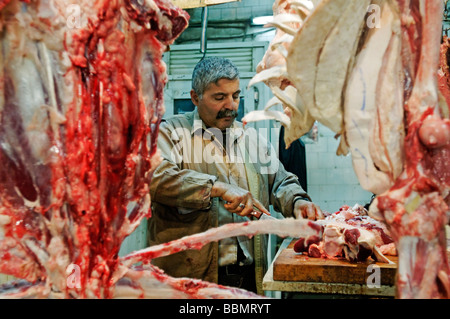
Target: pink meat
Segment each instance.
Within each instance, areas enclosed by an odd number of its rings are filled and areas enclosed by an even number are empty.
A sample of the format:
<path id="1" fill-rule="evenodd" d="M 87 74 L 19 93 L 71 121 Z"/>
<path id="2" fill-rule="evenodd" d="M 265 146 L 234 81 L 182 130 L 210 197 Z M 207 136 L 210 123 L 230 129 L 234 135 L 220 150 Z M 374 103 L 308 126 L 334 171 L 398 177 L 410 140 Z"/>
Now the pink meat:
<path id="1" fill-rule="evenodd" d="M 415 0 L 413 1 L 397 1 L 402 13 L 411 17 L 414 22 L 403 20 L 404 37 L 403 63 L 406 81 L 405 92 L 406 99 L 404 108 L 406 113 L 407 133 L 405 141 L 405 150 L 406 156 L 404 170 L 391 189 L 385 193 L 378 196 L 374 203 L 374 215 L 381 215 L 388 226 L 397 247 L 399 255 L 399 262 L 397 288 L 397 296 L 401 298 L 427 298 L 450 297 L 449 267 L 446 253 L 445 226 L 448 222 L 446 198 L 447 202 L 450 190 L 449 165 L 449 142 L 437 146 L 430 142 L 434 139 L 426 134 L 434 134 L 428 124 L 430 120 L 446 123 L 441 118 L 438 102 L 437 74 L 439 66 L 441 32 L 442 2 L 438 0 Z M 439 131 L 444 137 L 438 139 L 442 141 L 447 139 L 448 129 L 444 126 Z"/>
<path id="2" fill-rule="evenodd" d="M 313 236 L 306 238 L 299 238 L 294 245 L 294 252 L 307 253 L 309 256 L 319 258 L 344 258 L 352 262 L 364 261 L 371 257 L 377 261 L 386 262 L 390 262 L 382 255 L 381 248 L 393 242 L 385 225 L 367 215 L 367 210 L 358 204 L 353 207 L 344 204 L 338 211 L 327 216 L 324 220 L 320 220 L 315 222 L 323 227 L 323 237 Z M 388 252 L 392 253 L 392 249 Z"/>
<path id="3" fill-rule="evenodd" d="M 22 279 L 0 287 L 0 298 L 258 298 L 255 293 L 188 278 L 173 278 L 149 263 L 152 259 L 188 249 L 199 249 L 206 243 L 228 237 L 272 233 L 282 236 L 320 236 L 321 227 L 306 220 L 269 220 L 227 225 L 169 243 L 132 253 L 122 258 L 117 255 L 125 237 L 135 230 L 143 219 L 150 216 L 149 185 L 152 171 L 160 162 L 156 145 L 159 123 L 164 112 L 163 90 L 167 77 L 162 55 L 168 47 L 187 26 L 189 15 L 165 0 L 92 0 L 79 1 L 81 16 L 66 16 L 72 0 L 19 2 L 13 0 L 1 3 L 0 20 L 3 27 L 1 66 L 3 80 L 0 93 L 0 272 Z"/>
<path id="4" fill-rule="evenodd" d="M 45 1 L 35 0 L 25 5 L 18 1 L 4 1 L 0 3 L 3 47 L 0 117 L 0 262 L 0 272 L 22 278 L 37 285 L 43 283 L 71 297 L 112 297 L 112 276 L 120 268 L 118 254 L 122 242 L 139 224 L 142 219 L 150 216 L 148 191 L 152 168 L 158 161 L 156 142 L 159 123 L 164 112 L 163 89 L 167 80 L 162 55 L 166 49 L 187 26 L 189 15 L 165 0 L 146 1 L 124 0 L 74 2 L 81 6 L 80 26 L 69 28 L 66 7 L 70 1 L 54 1 L 51 6 Z M 67 288 L 65 269 L 70 264 L 79 265 L 81 272 L 81 290 Z M 127 207 L 130 203 L 135 206 L 128 216 Z"/>

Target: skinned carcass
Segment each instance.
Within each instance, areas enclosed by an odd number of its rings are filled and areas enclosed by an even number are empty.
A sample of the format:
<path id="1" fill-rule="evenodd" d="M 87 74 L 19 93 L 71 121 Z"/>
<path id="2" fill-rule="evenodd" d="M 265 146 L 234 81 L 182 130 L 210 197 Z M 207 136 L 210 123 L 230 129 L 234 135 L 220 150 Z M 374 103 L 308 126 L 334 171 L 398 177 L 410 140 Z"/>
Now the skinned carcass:
<path id="1" fill-rule="evenodd" d="M 405 74 L 411 86 L 405 92 L 405 115 L 407 128 L 405 142 L 405 162 L 404 169 L 391 188 L 378 196 L 370 208 L 370 213 L 375 217 L 385 221 L 389 226 L 399 252 L 399 265 L 397 285 L 397 292 L 399 296 L 406 298 L 450 297 L 450 272 L 447 257 L 447 248 L 445 226 L 449 221 L 449 209 L 450 183 L 450 121 L 444 118 L 441 109 L 449 106 L 439 106 L 439 91 L 437 86 L 440 53 L 442 1 L 420 1 L 420 6 L 416 7 L 411 3 L 398 2 L 400 12 L 417 10 L 414 16 L 415 25 L 402 21 L 412 32 L 404 33 L 402 39 L 405 50 L 412 52 L 417 64 L 411 63 L 410 56 L 402 55 Z"/>
<path id="2" fill-rule="evenodd" d="M 450 298 L 450 272 L 446 254 L 445 226 L 449 221 L 450 183 L 450 127 L 448 97 L 448 59 L 439 66 L 443 6 L 440 0 L 375 0 L 365 3 L 355 0 L 339 5 L 338 1 L 322 0 L 308 16 L 290 43 L 285 65 L 276 67 L 288 70 L 284 75 L 299 96 L 297 109 L 306 109 L 311 116 L 334 131 L 341 140 L 337 155 L 351 154 L 354 169 L 362 187 L 377 195 L 369 210 L 369 215 L 386 223 L 399 254 L 397 293 L 398 298 Z M 349 7 L 357 8 L 361 3 L 360 11 L 354 10 L 358 22 L 350 24 L 340 19 Z M 285 144 L 302 136 L 304 131 L 291 126 L 291 134 Z M 245 119 L 251 122 L 254 115 L 250 112 Z M 285 121 L 281 123 L 288 128 L 292 123 Z M 341 43 L 347 44 L 343 50 Z"/>
<path id="3" fill-rule="evenodd" d="M 286 220 L 264 220 L 229 224 L 216 228 L 211 229 L 206 232 L 184 237 L 177 240 L 137 251 L 118 259 L 116 269 L 109 274 L 109 280 L 110 298 L 165 298 L 169 299 L 204 298 L 245 298 L 262 298 L 262 297 L 246 290 L 224 286 L 189 278 L 174 278 L 167 275 L 159 268 L 151 264 L 152 259 L 172 254 L 187 249 L 199 249 L 211 242 L 234 236 L 251 236 L 270 233 L 283 237 L 302 237 L 309 241 L 313 238 L 322 238 L 323 227 L 311 221 L 303 220 L 284 219 Z M 73 298 L 77 296 L 75 292 L 84 290 L 84 287 L 73 287 L 72 276 L 67 273 L 67 290 L 62 290 L 50 281 L 38 281 L 34 283 L 23 280 L 0 286 L 0 298 Z M 86 291 L 89 297 L 97 297 L 90 291 Z M 134 265 L 139 262 L 143 263 L 138 266 Z M 57 254 L 54 258 L 60 258 Z"/>
<path id="4" fill-rule="evenodd" d="M 167 79 L 162 54 L 187 26 L 189 15 L 165 0 L 113 0 L 83 1 L 67 0 L 41 1 L 37 0 L 25 1 L 10 0 L 0 2 L 1 39 L 0 61 L 2 76 L 0 100 L 0 251 L 0 273 L 16 276 L 19 280 L 0 286 L 0 298 L 257 298 L 262 297 L 247 291 L 188 278 L 172 278 L 150 263 L 151 259 L 186 249 L 198 249 L 208 242 L 232 236 L 252 236 L 263 233 L 297 237 L 321 236 L 321 227 L 305 220 L 259 221 L 229 225 L 141 251 L 119 258 L 118 253 L 124 239 L 137 228 L 143 218 L 150 217 L 149 185 L 152 171 L 161 161 L 156 146 L 159 123 L 164 112 L 163 89 Z"/>
<path id="5" fill-rule="evenodd" d="M 292 84 L 288 76 L 286 64 L 286 58 L 288 53 L 290 43 L 304 21 L 314 7 L 313 3 L 308 1 L 280 0 L 276 0 L 273 6 L 274 20 L 267 26 L 276 26 L 277 30 L 274 38 L 271 42 L 268 50 L 257 67 L 257 75 L 250 81 L 249 86 L 262 81 L 270 87 L 275 96 L 266 105 L 263 110 L 254 111 L 245 116 L 242 120 L 244 124 L 265 119 L 274 119 L 281 122 L 286 127 L 285 138 L 287 145 L 289 145 L 296 140 L 298 134 L 303 135 L 310 131 L 314 124 L 315 120 L 305 106 L 297 89 Z M 270 108 L 281 103 L 284 109 L 284 113 L 282 112 L 270 110 Z"/>
<path id="6" fill-rule="evenodd" d="M 2 76 L 0 107 L 0 252 L 0 272 L 22 278 L 41 287 L 39 294 L 44 297 L 55 290 L 72 297 L 112 297 L 110 278 L 117 271 L 119 261 L 117 256 L 121 243 L 149 213 L 150 201 L 148 191 L 151 172 L 160 159 L 157 153 L 156 142 L 159 122 L 164 112 L 163 88 L 167 78 L 161 57 L 167 46 L 187 27 L 188 15 L 167 1 L 35 1 L 2 1 L 1 20 L 1 53 L 0 60 Z M 66 283 L 66 269 L 72 264 L 78 266 L 81 289 L 68 289 Z M 127 217 L 127 206 L 133 211 Z"/>

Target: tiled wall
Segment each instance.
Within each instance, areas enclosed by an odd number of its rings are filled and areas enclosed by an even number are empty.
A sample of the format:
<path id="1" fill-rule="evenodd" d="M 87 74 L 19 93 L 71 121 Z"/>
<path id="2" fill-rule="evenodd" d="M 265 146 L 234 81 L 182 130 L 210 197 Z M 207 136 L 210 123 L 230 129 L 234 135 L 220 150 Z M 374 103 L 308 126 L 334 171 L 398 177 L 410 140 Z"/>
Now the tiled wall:
<path id="1" fill-rule="evenodd" d="M 343 205 L 347 205 L 352 206 L 357 203 L 363 205 L 370 201 L 372 194 L 361 188 L 352 166 L 351 156 L 337 156 L 336 153 L 339 143 L 339 139 L 334 138 L 334 133 L 326 127 L 318 123 L 319 135 L 317 143 L 306 144 L 307 175 L 308 191 L 313 200 L 324 210 L 331 212 L 335 212 Z"/>

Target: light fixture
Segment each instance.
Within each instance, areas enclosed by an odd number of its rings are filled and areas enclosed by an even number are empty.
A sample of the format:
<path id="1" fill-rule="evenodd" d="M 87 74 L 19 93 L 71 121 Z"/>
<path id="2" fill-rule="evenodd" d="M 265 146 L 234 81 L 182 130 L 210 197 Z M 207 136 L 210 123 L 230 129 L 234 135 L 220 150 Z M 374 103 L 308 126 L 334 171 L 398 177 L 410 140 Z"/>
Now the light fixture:
<path id="1" fill-rule="evenodd" d="M 273 16 L 257 16 L 259 17 L 254 17 L 252 20 L 252 24 L 255 25 L 264 25 L 268 23 L 273 21 Z"/>

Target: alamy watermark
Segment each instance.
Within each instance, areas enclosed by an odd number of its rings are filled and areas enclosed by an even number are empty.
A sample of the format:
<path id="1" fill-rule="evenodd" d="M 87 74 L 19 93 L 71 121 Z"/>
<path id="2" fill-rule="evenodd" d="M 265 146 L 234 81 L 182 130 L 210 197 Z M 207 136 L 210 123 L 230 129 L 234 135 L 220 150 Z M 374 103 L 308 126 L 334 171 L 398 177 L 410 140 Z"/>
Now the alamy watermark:
<path id="1" fill-rule="evenodd" d="M 377 28 L 377 29 L 381 28 L 381 9 L 379 5 L 378 5 L 373 4 L 369 5 L 367 9 L 367 13 L 369 13 L 369 15 L 366 21 L 366 24 L 368 28 Z"/>
<path id="2" fill-rule="evenodd" d="M 371 274 L 367 277 L 366 282 L 366 284 L 369 289 L 380 288 L 381 288 L 381 269 L 378 265 L 374 264 L 370 264 L 367 268 L 366 272 Z"/>
<path id="3" fill-rule="evenodd" d="M 81 28 L 81 6 L 77 4 L 70 4 L 66 9 L 67 18 L 66 20 L 66 24 L 69 29 L 77 29 Z M 368 6 L 366 13 L 369 14 L 367 19 L 366 24 L 368 28 L 381 28 L 381 6 L 374 4 Z"/>
<path id="4" fill-rule="evenodd" d="M 75 264 L 70 264 L 66 269 L 66 273 L 67 277 L 66 282 L 67 288 L 72 289 L 76 288 L 79 289 L 81 288 L 81 271 L 80 266 L 79 266 Z"/>
<path id="5" fill-rule="evenodd" d="M 171 151 L 168 155 L 171 161 L 178 164 L 207 164 L 242 164 L 246 163 L 257 164 L 260 169 L 259 174 L 273 174 L 279 170 L 279 162 L 276 151 L 271 143 L 269 143 L 269 132 L 272 137 L 277 136 L 278 129 L 274 128 L 270 129 L 265 128 L 244 130 L 240 128 L 227 128 L 224 135 L 219 129 L 214 128 L 210 128 L 206 130 L 199 129 L 194 132 L 186 128 L 179 127 L 174 129 L 169 137 L 173 143 Z M 201 126 L 201 121 L 195 121 L 198 123 L 193 126 Z"/>
<path id="6" fill-rule="evenodd" d="M 66 14 L 68 15 L 66 20 L 66 24 L 69 29 L 80 29 L 81 27 L 81 9 L 80 5 L 74 4 L 70 5 L 66 8 Z"/>

